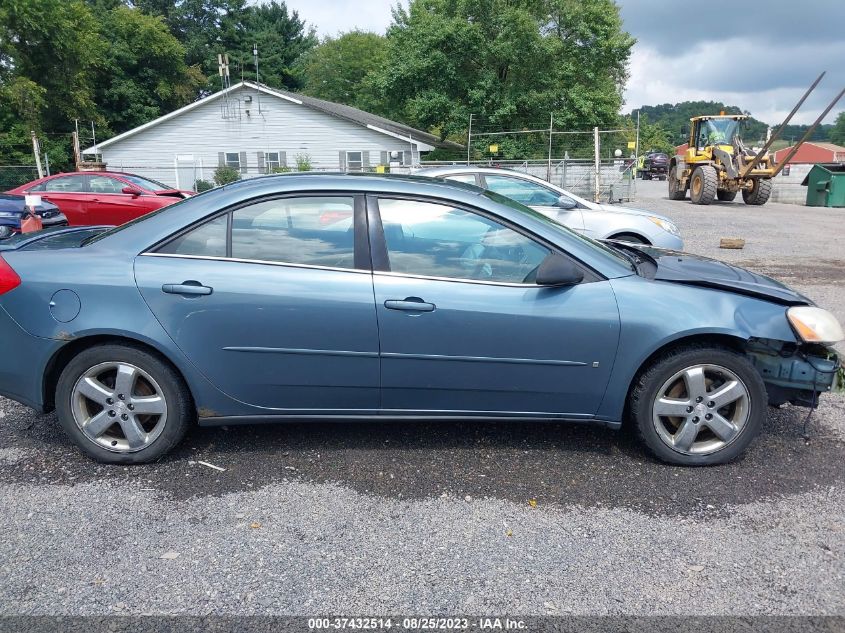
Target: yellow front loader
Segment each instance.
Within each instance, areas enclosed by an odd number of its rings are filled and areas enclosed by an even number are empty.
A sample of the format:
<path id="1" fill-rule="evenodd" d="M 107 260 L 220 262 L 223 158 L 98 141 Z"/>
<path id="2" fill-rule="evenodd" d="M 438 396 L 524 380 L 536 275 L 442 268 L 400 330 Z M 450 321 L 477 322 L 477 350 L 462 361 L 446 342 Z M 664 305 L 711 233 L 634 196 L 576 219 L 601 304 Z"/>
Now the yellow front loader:
<path id="1" fill-rule="evenodd" d="M 723 201 L 732 201 L 741 190 L 745 204 L 762 205 L 768 201 L 772 190 L 772 180 L 788 162 L 845 93 L 844 88 L 779 164 L 775 165 L 768 150 L 826 73 L 822 73 L 811 86 L 778 129 L 757 153 L 745 146 L 740 137 L 741 123 L 749 117 L 745 115 L 728 115 L 724 114 L 693 117 L 690 121 L 689 147 L 683 155 L 675 156 L 670 160 L 668 179 L 669 199 L 683 200 L 688 190 L 693 204 L 706 205 L 717 199 Z"/>

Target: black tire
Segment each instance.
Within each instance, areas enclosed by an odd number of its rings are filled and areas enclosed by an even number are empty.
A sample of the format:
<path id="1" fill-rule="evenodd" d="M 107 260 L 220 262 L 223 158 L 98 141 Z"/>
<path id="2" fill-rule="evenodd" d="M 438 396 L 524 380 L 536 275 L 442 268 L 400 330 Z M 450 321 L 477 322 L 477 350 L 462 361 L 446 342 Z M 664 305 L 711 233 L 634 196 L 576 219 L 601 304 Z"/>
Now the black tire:
<path id="1" fill-rule="evenodd" d="M 670 170 L 668 178 L 668 182 L 669 200 L 683 200 L 686 196 L 686 190 L 680 186 L 680 182 L 677 177 L 677 167 L 673 166 Z"/>
<path id="2" fill-rule="evenodd" d="M 719 201 L 727 201 L 729 202 L 734 200 L 737 195 L 737 191 L 718 190 L 716 195 Z"/>
<path id="3" fill-rule="evenodd" d="M 164 456 L 180 442 L 195 419 L 191 395 L 183 379 L 171 365 L 142 348 L 129 345 L 108 344 L 89 348 L 81 352 L 69 362 L 60 376 L 56 390 L 56 407 L 59 421 L 63 429 L 84 453 L 101 463 L 124 464 L 137 464 L 153 462 Z M 116 452 L 107 449 L 87 437 L 76 422 L 73 407 L 73 394 L 75 386 L 82 376 L 91 369 L 103 363 L 127 363 L 139 368 L 153 378 L 160 388 L 167 408 L 167 414 L 163 429 L 149 445 L 133 452 Z"/>
<path id="4" fill-rule="evenodd" d="M 652 245 L 646 238 L 635 234 L 629 233 L 621 233 L 614 235 L 610 236 L 608 239 L 623 241 L 635 244 Z"/>
<path id="5" fill-rule="evenodd" d="M 693 204 L 702 205 L 708 205 L 715 199 L 717 191 L 718 181 L 717 173 L 715 168 L 709 165 L 701 165 L 694 170 L 690 183 L 690 197 Z"/>
<path id="6" fill-rule="evenodd" d="M 742 193 L 744 202 L 749 205 L 763 205 L 769 200 L 772 189 L 772 183 L 771 179 L 764 179 L 758 178 L 753 180 L 753 186 L 751 190 L 744 189 Z"/>
<path id="7" fill-rule="evenodd" d="M 632 422 L 642 443 L 659 459 L 667 463 L 690 466 L 708 466 L 730 462 L 743 453 L 758 434 L 766 417 L 768 400 L 764 383 L 760 375 L 749 360 L 743 355 L 727 348 L 712 346 L 690 346 L 677 348 L 660 357 L 640 374 L 629 396 L 629 410 Z M 718 365 L 734 373 L 744 383 L 748 396 L 748 417 L 736 436 L 722 448 L 709 454 L 689 454 L 672 449 L 660 436 L 653 417 L 653 408 L 659 389 L 678 372 L 699 364 Z"/>
<path id="8" fill-rule="evenodd" d="M 641 175 L 642 180 L 651 180 L 651 176 L 650 175 L 647 171 L 643 171 Z"/>

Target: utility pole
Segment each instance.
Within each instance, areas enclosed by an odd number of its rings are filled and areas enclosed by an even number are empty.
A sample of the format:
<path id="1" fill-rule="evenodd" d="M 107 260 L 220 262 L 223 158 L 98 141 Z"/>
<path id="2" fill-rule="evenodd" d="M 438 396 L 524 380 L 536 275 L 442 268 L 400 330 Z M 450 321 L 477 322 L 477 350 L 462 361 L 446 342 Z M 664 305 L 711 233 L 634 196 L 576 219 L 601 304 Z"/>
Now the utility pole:
<path id="1" fill-rule="evenodd" d="M 31 131 L 31 135 L 34 155 L 35 159 L 38 176 L 40 178 L 44 177 L 44 173 L 42 167 L 40 156 L 40 151 L 38 139 L 36 135 L 35 131 Z"/>
<path id="2" fill-rule="evenodd" d="M 600 201 L 601 175 L 600 150 L 600 140 L 599 129 L 596 125 L 594 128 L 594 155 L 595 181 L 594 202 L 599 203 Z"/>
<path id="3" fill-rule="evenodd" d="M 472 127 L 473 114 L 471 112 L 469 119 L 468 133 L 467 146 L 467 166 L 469 166 L 470 162 L 471 149 Z"/>
<path id="4" fill-rule="evenodd" d="M 553 127 L 553 112 L 550 115 L 549 140 L 548 160 L 547 171 L 547 181 L 551 183 L 552 161 L 552 149 Z"/>

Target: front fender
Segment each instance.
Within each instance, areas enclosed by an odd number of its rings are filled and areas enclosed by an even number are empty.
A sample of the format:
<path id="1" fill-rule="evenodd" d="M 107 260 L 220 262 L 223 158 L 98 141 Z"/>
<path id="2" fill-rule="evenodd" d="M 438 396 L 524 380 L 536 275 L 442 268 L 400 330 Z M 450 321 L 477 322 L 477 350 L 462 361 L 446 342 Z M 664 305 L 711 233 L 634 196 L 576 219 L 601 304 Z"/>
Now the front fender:
<path id="1" fill-rule="evenodd" d="M 620 340 L 616 360 L 607 391 L 597 413 L 598 418 L 615 421 L 621 420 L 631 383 L 642 366 L 655 352 L 684 340 L 709 336 L 725 336 L 744 341 L 754 338 L 760 338 L 788 342 L 798 342 L 786 318 L 786 307 L 765 300 L 714 289 L 652 280 L 633 276 L 610 280 L 618 302 L 621 322 Z"/>

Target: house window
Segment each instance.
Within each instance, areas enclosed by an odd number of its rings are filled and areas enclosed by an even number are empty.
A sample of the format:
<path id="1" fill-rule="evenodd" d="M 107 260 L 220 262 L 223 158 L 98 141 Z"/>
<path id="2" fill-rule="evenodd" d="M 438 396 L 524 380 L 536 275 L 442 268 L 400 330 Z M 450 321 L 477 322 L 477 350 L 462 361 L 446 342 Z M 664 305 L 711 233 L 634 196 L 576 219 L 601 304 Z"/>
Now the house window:
<path id="1" fill-rule="evenodd" d="M 279 168 L 283 166 L 281 160 L 280 152 L 266 152 L 266 158 L 267 170 L 272 173 L 274 170 Z"/>
<path id="2" fill-rule="evenodd" d="M 346 151 L 346 171 L 363 171 L 363 155 L 361 151 Z"/>
<path id="3" fill-rule="evenodd" d="M 241 166 L 240 160 L 240 156 L 238 152 L 225 152 L 225 166 L 240 170 Z"/>

